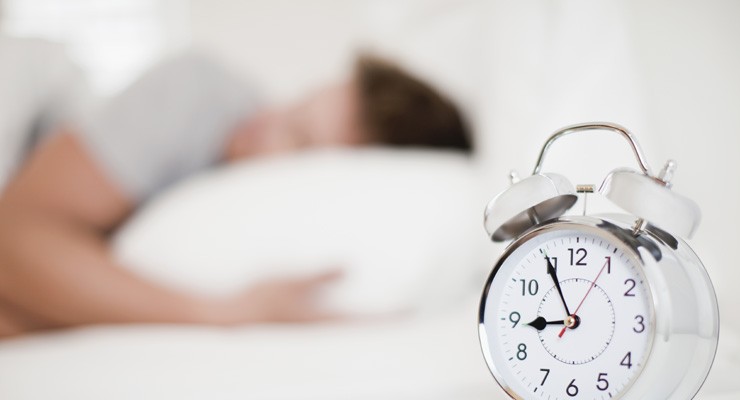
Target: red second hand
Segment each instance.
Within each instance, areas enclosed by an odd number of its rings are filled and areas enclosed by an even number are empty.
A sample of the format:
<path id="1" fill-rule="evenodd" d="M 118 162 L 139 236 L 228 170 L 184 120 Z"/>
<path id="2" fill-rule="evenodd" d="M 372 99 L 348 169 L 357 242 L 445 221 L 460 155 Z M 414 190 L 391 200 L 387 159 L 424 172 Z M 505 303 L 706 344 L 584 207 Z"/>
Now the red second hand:
<path id="1" fill-rule="evenodd" d="M 576 309 L 570 317 L 575 317 L 586 299 L 591 291 L 595 285 L 600 276 L 609 263 L 608 259 L 603 266 L 594 280 L 593 280 L 591 285 L 581 301 Z M 569 326 L 565 326 L 559 333 L 558 337 L 562 338 L 568 327 Z"/>

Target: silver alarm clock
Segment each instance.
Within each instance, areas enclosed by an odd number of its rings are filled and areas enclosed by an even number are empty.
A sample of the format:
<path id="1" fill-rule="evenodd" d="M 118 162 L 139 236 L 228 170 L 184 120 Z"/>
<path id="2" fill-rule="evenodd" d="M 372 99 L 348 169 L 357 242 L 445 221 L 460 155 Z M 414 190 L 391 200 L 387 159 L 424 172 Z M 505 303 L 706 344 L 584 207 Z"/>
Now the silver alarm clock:
<path id="1" fill-rule="evenodd" d="M 700 260 L 683 239 L 691 237 L 700 222 L 700 212 L 695 203 L 671 190 L 671 178 L 676 165 L 670 160 L 658 175 L 654 175 L 633 135 L 623 127 L 610 123 L 586 123 L 566 127 L 553 134 L 544 144 L 532 175 L 520 180 L 513 175 L 510 187 L 492 200 L 485 209 L 485 229 L 494 242 L 512 240 L 494 267 L 485 285 L 479 309 L 479 338 L 485 360 L 492 374 L 503 390 L 513 399 L 613 399 L 686 400 L 694 397 L 707 377 L 715 356 L 719 332 L 718 306 L 712 283 Z M 565 134 L 606 129 L 627 139 L 641 170 L 617 169 L 608 174 L 599 188 L 591 186 L 575 187 L 562 175 L 543 172 L 543 162 L 550 146 Z M 627 212 L 613 215 L 565 215 L 577 200 L 579 193 L 597 192 Z"/>

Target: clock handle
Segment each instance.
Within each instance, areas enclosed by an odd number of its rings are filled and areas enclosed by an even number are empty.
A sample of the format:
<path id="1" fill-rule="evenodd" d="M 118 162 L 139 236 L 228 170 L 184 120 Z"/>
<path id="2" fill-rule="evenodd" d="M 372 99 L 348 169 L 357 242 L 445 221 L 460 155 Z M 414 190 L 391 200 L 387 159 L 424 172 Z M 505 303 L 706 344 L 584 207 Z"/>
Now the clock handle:
<path id="1" fill-rule="evenodd" d="M 624 127 L 615 123 L 605 122 L 589 122 L 587 123 L 581 123 L 568 126 L 561 128 L 550 136 L 542 148 L 537 161 L 533 174 L 538 174 L 541 172 L 545 157 L 551 145 L 559 138 L 575 132 L 591 130 L 603 130 L 616 132 L 625 138 L 629 143 L 641 169 L 644 174 L 650 177 L 654 177 L 642 151 L 638 143 L 632 134 Z"/>

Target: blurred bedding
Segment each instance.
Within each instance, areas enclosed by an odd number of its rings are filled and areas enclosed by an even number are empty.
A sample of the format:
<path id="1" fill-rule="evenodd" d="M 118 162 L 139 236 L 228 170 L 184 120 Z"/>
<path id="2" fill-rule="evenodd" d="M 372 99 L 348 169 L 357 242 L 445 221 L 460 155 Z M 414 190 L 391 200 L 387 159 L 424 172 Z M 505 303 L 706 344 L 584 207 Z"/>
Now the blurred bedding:
<path id="1" fill-rule="evenodd" d="M 469 158 L 456 153 L 384 149 L 324 150 L 277 158 L 248 161 L 200 175 L 153 200 L 116 235 L 114 246 L 123 264 L 144 276 L 179 289 L 214 295 L 229 294 L 263 278 L 307 274 L 338 267 L 345 272 L 342 282 L 327 293 L 326 303 L 332 310 L 348 313 L 378 313 L 437 308 L 459 298 L 480 280 L 490 261 L 490 250 L 481 231 L 480 213 L 485 193 L 480 193 L 477 170 Z"/>
<path id="2" fill-rule="evenodd" d="M 230 330 L 211 328 L 155 326 L 141 326 L 92 328 L 13 340 L 0 345 L 0 393 L 3 398 L 18 400 L 45 399 L 138 399 L 227 399 L 376 400 L 461 400 L 504 399 L 491 379 L 480 356 L 475 329 L 475 299 L 471 298 L 448 312 L 422 318 L 388 320 L 383 322 L 334 325 L 290 326 L 266 326 Z"/>
<path id="3" fill-rule="evenodd" d="M 476 330 L 477 299 L 484 273 L 495 256 L 480 227 L 480 179 L 469 159 L 453 154 L 413 151 L 369 149 L 358 151 L 317 151 L 290 157 L 257 160 L 205 173 L 185 182 L 147 204 L 115 237 L 115 250 L 131 269 L 148 278 L 184 290 L 210 294 L 226 294 L 264 277 L 321 270 L 330 266 L 344 267 L 347 277 L 327 296 L 327 306 L 350 314 L 415 312 L 368 319 L 311 325 L 267 325 L 239 328 L 160 326 L 92 327 L 0 341 L 0 397 L 16 399 L 198 399 L 202 398 L 241 399 L 504 399 L 481 359 Z M 736 384 L 729 377 L 740 372 L 740 351 L 736 334 L 724 330 L 716 367 L 727 374 L 712 374 L 700 400 L 737 399 Z"/>
<path id="4" fill-rule="evenodd" d="M 226 294 L 266 276 L 310 272 L 337 265 L 346 268 L 346 278 L 326 297 L 328 307 L 348 313 L 377 313 L 416 310 L 402 315 L 313 325 L 268 325 L 229 329 L 208 327 L 158 326 L 92 327 L 0 341 L 0 397 L 16 399 L 290 399 L 338 400 L 343 399 L 505 399 L 485 368 L 478 346 L 476 324 L 477 299 L 483 276 L 495 256 L 480 227 L 481 186 L 476 167 L 466 158 L 453 154 L 413 151 L 370 149 L 359 151 L 319 151 L 281 158 L 256 160 L 202 174 L 173 188 L 147 205 L 116 236 L 115 252 L 137 273 L 170 286 L 206 294 Z M 725 330 L 716 367 L 729 373 L 712 375 L 700 399 L 721 400 L 738 398 L 731 371 L 740 372 L 740 350 L 736 334 Z"/>
<path id="5" fill-rule="evenodd" d="M 347 276 L 326 297 L 326 306 L 350 315 L 377 314 L 375 318 L 316 325 L 270 325 L 230 329 L 199 327 L 144 326 L 87 328 L 0 342 L 0 396 L 16 399 L 62 398 L 67 399 L 251 398 L 268 399 L 400 399 L 499 398 L 480 358 L 475 330 L 476 297 L 492 256 L 480 224 L 482 198 L 477 171 L 469 159 L 458 154 L 407 150 L 368 149 L 315 151 L 287 157 L 251 161 L 198 175 L 151 201 L 115 237 L 115 251 L 127 267 L 148 278 L 179 289 L 214 295 L 230 293 L 267 276 L 308 273 L 336 266 L 343 268 Z"/>

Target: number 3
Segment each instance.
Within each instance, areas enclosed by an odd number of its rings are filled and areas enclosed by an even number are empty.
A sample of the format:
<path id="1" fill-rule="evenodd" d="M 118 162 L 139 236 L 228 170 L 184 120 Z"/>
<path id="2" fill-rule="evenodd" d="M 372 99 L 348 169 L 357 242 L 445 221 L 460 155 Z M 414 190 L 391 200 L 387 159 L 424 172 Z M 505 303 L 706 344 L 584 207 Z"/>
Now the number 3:
<path id="1" fill-rule="evenodd" d="M 635 316 L 635 320 L 638 326 L 634 327 L 633 328 L 634 332 L 639 333 L 641 333 L 645 331 L 644 317 L 640 315 L 636 315 L 638 316 Z"/>

